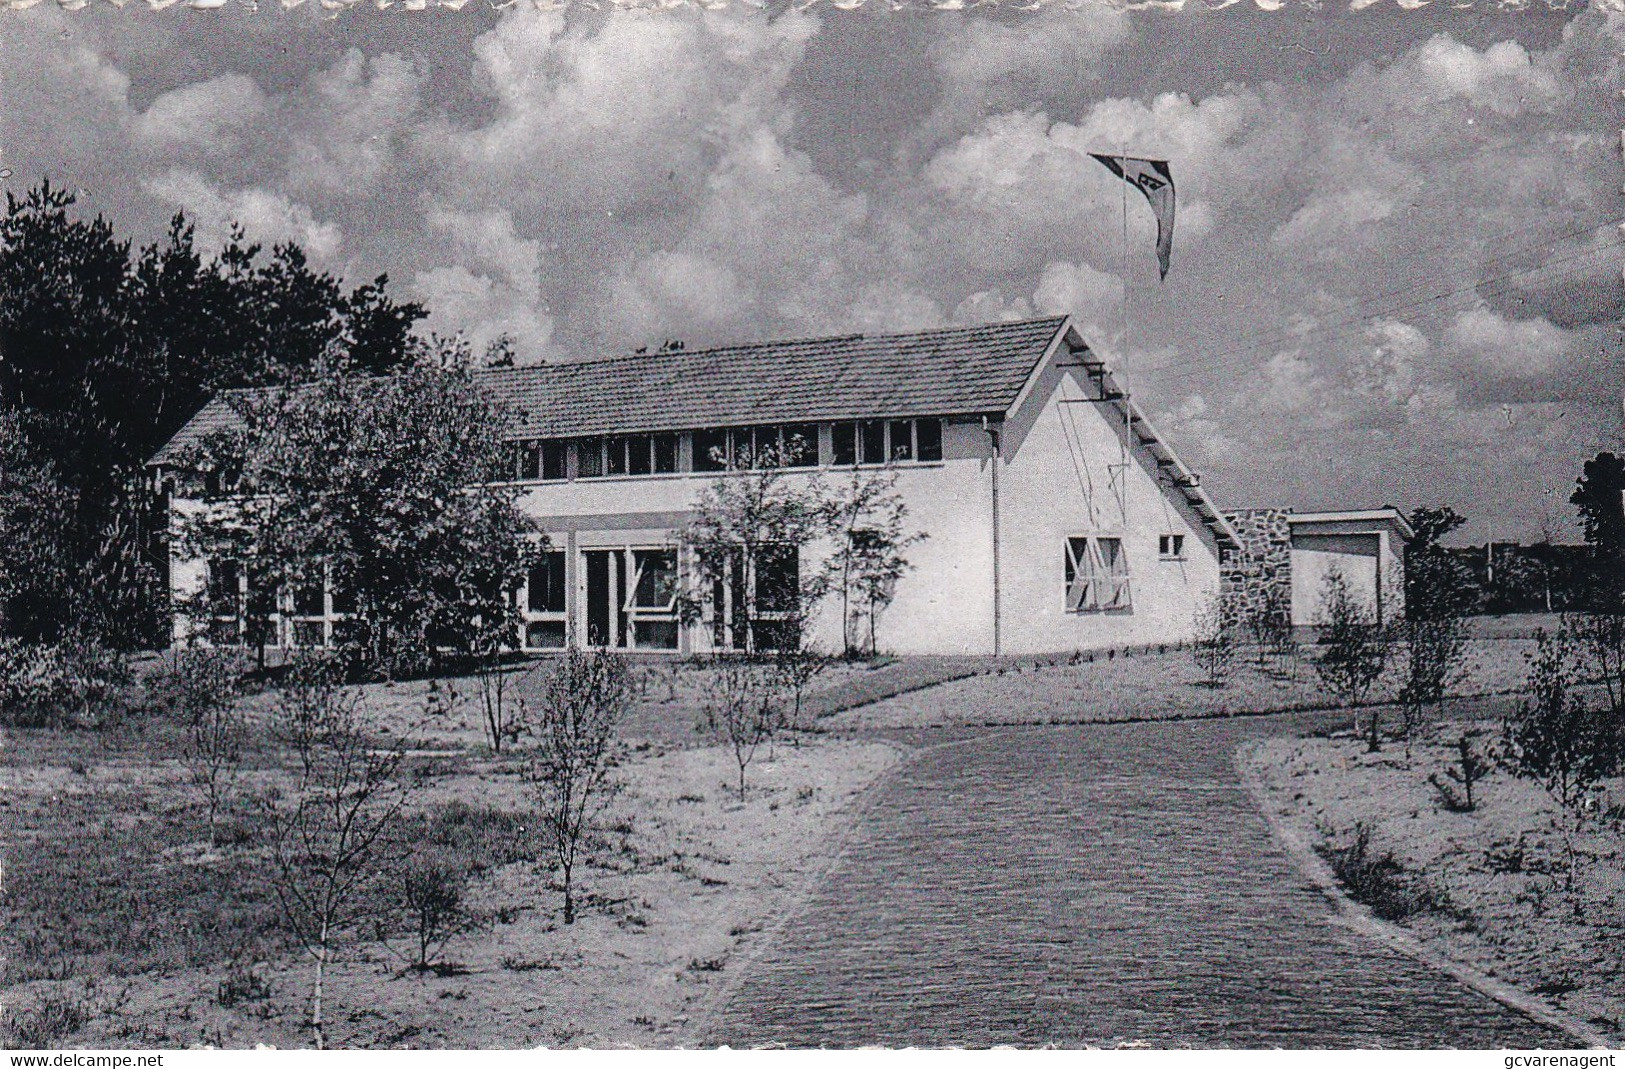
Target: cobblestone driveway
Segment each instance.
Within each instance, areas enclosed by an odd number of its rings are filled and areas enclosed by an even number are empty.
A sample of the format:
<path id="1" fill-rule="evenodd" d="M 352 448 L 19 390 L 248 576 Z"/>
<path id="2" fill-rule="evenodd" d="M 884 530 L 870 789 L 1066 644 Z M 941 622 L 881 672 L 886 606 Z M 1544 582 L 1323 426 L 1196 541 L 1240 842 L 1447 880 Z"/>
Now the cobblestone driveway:
<path id="1" fill-rule="evenodd" d="M 882 788 L 841 860 L 744 979 L 724 1009 L 713 1041 L 740 1045 L 1106 1045 L 1143 1041 L 1158 1046 L 1567 1047 L 1564 1036 L 1331 922 L 1332 911 L 1278 850 L 1239 782 L 1231 755 L 1250 733 L 1292 730 L 1309 720 L 1273 719 L 1046 728 L 991 734 L 925 751 Z"/>

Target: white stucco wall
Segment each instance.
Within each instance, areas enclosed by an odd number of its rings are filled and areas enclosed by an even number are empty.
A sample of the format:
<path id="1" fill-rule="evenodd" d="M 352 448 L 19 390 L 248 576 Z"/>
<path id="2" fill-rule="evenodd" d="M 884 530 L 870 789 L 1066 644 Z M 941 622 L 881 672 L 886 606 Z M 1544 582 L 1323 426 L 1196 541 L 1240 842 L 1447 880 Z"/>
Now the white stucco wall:
<path id="1" fill-rule="evenodd" d="M 1072 359 L 1062 347 L 999 435 L 999 643 L 1003 653 L 1035 653 L 1183 641 L 1191 636 L 1196 611 L 1219 585 L 1218 551 L 1214 539 L 1146 452 L 1131 450 L 1123 468 L 1121 416 L 1114 405 L 1063 403 L 1087 395 L 1080 372 L 1056 366 Z M 990 653 L 994 652 L 993 448 L 980 419 L 946 423 L 942 462 L 899 464 L 897 486 L 909 508 L 907 527 L 928 537 L 906 551 L 912 565 L 878 624 L 878 648 L 897 653 Z M 518 504 L 548 532 L 553 548 L 565 551 L 575 634 L 585 634 L 585 578 L 579 551 L 588 548 L 669 546 L 703 488 L 718 475 L 705 473 L 614 477 L 527 485 Z M 1126 550 L 1132 585 L 1132 607 L 1123 611 L 1067 612 L 1063 561 L 1067 538 L 1090 535 L 1122 538 Z M 829 599 L 811 636 L 826 651 L 842 649 L 839 602 Z M 171 567 L 176 594 L 194 590 L 203 582 L 201 563 L 176 559 Z M 1183 535 L 1183 559 L 1160 560 L 1158 542 L 1161 535 Z M 685 653 L 706 650 L 709 638 L 703 627 L 689 629 L 682 642 Z M 803 557 L 804 572 L 818 567 L 829 548 L 815 543 Z M 831 489 L 839 489 L 848 472 L 825 468 L 818 473 Z M 814 470 L 792 469 L 787 480 L 810 480 Z M 1124 482 L 1120 504 L 1113 480 Z"/>
<path id="2" fill-rule="evenodd" d="M 1333 569 L 1342 573 L 1351 591 L 1379 623 L 1390 621 L 1403 616 L 1403 539 L 1390 524 L 1353 521 L 1338 521 L 1309 524 L 1293 524 L 1291 535 L 1292 621 L 1295 626 L 1317 626 L 1323 623 L 1321 607 L 1325 578 Z"/>
<path id="3" fill-rule="evenodd" d="M 1027 406 L 1010 421 L 1004 438 L 1005 467 L 1001 476 L 1001 529 L 1002 647 L 1008 653 L 1046 652 L 1184 641 L 1192 636 L 1195 613 L 1219 585 L 1219 555 L 1212 534 L 1169 485 L 1159 485 L 1159 468 L 1144 450 L 1128 450 L 1125 470 L 1120 410 L 1115 405 L 1067 402 L 1087 397 L 1076 370 L 1052 368 L 1039 382 Z M 1127 611 L 1067 612 L 1065 600 L 1065 539 L 1090 535 L 1122 538 L 1127 553 L 1133 604 Z M 1184 560 L 1159 559 L 1159 535 L 1184 535 Z M 1126 472 L 1121 502 L 1112 484 Z"/>

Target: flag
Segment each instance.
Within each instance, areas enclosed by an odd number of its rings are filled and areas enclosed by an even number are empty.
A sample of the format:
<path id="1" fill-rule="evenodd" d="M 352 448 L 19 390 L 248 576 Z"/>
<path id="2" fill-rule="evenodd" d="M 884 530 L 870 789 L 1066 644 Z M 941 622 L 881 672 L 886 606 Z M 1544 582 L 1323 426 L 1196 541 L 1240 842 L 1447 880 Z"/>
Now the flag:
<path id="1" fill-rule="evenodd" d="M 1168 161 L 1090 153 L 1093 157 L 1121 178 L 1141 191 L 1147 199 L 1155 214 L 1158 226 L 1156 250 L 1161 276 L 1164 280 L 1169 270 L 1175 213 L 1175 189 Z"/>

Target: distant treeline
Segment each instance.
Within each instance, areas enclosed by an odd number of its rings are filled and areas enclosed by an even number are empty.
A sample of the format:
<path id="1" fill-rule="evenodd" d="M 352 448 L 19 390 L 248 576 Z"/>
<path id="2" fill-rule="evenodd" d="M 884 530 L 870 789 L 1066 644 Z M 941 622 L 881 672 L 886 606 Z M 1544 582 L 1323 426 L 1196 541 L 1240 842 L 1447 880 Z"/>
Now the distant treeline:
<path id="1" fill-rule="evenodd" d="M 1587 598 L 1594 592 L 1602 562 L 1597 547 L 1589 544 L 1538 543 L 1527 545 L 1498 542 L 1487 545 L 1445 548 L 1441 550 L 1465 565 L 1472 584 L 1478 613 L 1492 614 L 1531 613 L 1578 611 L 1587 608 Z"/>

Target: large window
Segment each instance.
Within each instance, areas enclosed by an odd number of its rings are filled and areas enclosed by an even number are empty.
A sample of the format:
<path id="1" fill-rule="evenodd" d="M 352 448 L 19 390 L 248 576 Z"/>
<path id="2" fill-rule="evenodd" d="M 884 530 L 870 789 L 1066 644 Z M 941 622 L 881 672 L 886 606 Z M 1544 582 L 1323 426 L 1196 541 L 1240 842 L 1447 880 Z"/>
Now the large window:
<path id="1" fill-rule="evenodd" d="M 547 551 L 530 570 L 525 587 L 525 615 L 524 646 L 531 649 L 555 649 L 565 646 L 567 635 L 566 555 L 561 551 Z"/>
<path id="2" fill-rule="evenodd" d="M 1066 611 L 1078 613 L 1129 609 L 1132 605 L 1128 564 L 1122 540 L 1115 537 L 1071 537 L 1066 540 L 1065 558 Z"/>
<path id="3" fill-rule="evenodd" d="M 676 650 L 679 640 L 677 613 L 678 576 L 676 551 L 671 549 L 635 549 L 631 551 L 631 577 L 623 609 L 629 621 L 629 645 L 635 648 Z"/>
<path id="4" fill-rule="evenodd" d="M 867 420 L 832 424 L 833 461 L 836 465 L 875 464 L 916 461 L 933 462 L 942 460 L 942 421 L 937 419 Z"/>
<path id="5" fill-rule="evenodd" d="M 585 600 L 582 613 L 585 642 L 588 646 L 632 649 L 677 650 L 679 645 L 678 592 L 678 562 L 676 549 L 669 547 L 584 548 L 580 554 Z"/>
<path id="6" fill-rule="evenodd" d="M 720 649 L 746 650 L 748 641 L 757 650 L 792 649 L 799 641 L 800 561 L 798 548 L 792 545 L 762 547 L 757 552 L 754 567 L 746 569 L 743 549 L 730 552 L 721 574 L 713 582 L 710 605 L 713 643 Z"/>

